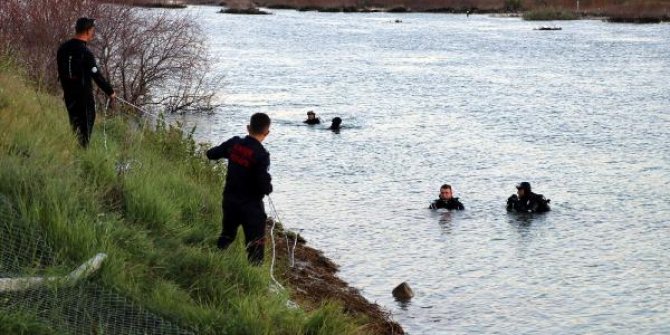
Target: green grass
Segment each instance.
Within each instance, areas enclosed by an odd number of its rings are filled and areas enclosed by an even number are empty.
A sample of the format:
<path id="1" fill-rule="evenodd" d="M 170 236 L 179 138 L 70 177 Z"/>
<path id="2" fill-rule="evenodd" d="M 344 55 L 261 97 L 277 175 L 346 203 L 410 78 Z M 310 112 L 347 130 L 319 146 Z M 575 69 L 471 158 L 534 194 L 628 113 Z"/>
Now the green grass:
<path id="1" fill-rule="evenodd" d="M 543 7 L 523 12 L 523 20 L 536 21 L 565 20 L 575 20 L 580 17 L 574 12 L 562 8 L 556 7 Z"/>
<path id="2" fill-rule="evenodd" d="M 225 167 L 221 164 L 214 164 L 203 158 L 202 150 L 182 129 L 161 123 L 142 131 L 130 117 L 120 115 L 106 120 L 107 150 L 103 142 L 103 118 L 99 115 L 90 146 L 87 150 L 80 149 L 68 125 L 67 115 L 61 99 L 37 92 L 27 84 L 16 67 L 0 58 L 0 194 L 9 200 L 20 218 L 10 223 L 17 229 L 40 231 L 53 252 L 54 263 L 46 272 L 65 274 L 100 251 L 109 255 L 101 271 L 93 280 L 161 317 L 202 334 L 357 334 L 362 328 L 361 321 L 345 315 L 340 307 L 330 303 L 311 311 L 286 308 L 287 292 L 274 293 L 269 290 L 269 266 L 253 267 L 248 265 L 241 239 L 225 253 L 214 248 L 221 221 L 221 194 Z M 26 314 L 0 314 L 0 332 L 35 334 L 52 334 L 51 326 Z M 120 174 L 116 167 L 118 162 L 130 162 L 131 170 Z"/>
<path id="3" fill-rule="evenodd" d="M 58 334 L 56 331 L 36 318 L 33 313 L 21 312 L 0 313 L 0 334 L 29 335 L 54 335 Z"/>

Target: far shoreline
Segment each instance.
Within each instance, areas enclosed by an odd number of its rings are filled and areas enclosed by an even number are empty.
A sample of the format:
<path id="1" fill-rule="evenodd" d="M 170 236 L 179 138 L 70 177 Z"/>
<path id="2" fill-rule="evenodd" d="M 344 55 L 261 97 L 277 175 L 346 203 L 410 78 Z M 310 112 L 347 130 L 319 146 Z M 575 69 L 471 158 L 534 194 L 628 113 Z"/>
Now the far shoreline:
<path id="1" fill-rule="evenodd" d="M 520 17 L 529 21 L 582 20 L 601 20 L 613 23 L 633 23 L 640 24 L 670 22 L 670 3 L 659 0 L 646 1 L 642 0 L 631 0 L 618 4 L 613 4 L 605 6 L 588 6 L 588 1 L 584 1 L 582 6 L 577 5 L 569 7 L 563 6 L 561 1 L 555 0 L 547 0 L 540 5 L 519 0 L 511 0 L 496 2 L 485 0 L 475 0 L 465 5 L 462 1 L 452 0 L 423 0 L 415 1 L 405 0 L 398 1 L 384 0 L 359 2 L 354 0 L 213 0 L 137 0 L 129 2 L 133 6 L 148 8 L 172 8 L 177 9 L 184 8 L 189 5 L 210 5 L 227 7 L 230 13 L 237 14 L 257 14 L 259 8 L 334 13 L 375 13 L 379 12 L 400 14 L 405 13 L 479 14 L 489 14 L 502 17 Z"/>

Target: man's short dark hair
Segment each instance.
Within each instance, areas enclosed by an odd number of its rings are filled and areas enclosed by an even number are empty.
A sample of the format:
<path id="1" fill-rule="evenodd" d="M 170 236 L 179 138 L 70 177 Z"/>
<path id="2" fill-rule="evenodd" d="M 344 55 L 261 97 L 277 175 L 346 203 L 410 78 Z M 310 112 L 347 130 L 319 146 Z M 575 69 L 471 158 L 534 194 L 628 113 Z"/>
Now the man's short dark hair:
<path id="1" fill-rule="evenodd" d="M 447 184 L 443 184 L 440 188 L 441 189 L 450 189 L 450 190 L 452 189 L 451 185 Z"/>
<path id="2" fill-rule="evenodd" d="M 95 26 L 95 19 L 83 17 L 77 20 L 75 26 L 75 31 L 77 34 L 84 33 Z"/>
<path id="3" fill-rule="evenodd" d="M 523 189 L 530 192 L 531 190 L 531 184 L 528 182 L 522 182 L 517 185 L 516 186 L 517 189 Z"/>
<path id="4" fill-rule="evenodd" d="M 256 113 L 251 116 L 250 122 L 249 129 L 252 134 L 262 134 L 266 132 L 270 127 L 271 121 L 268 115 L 264 113 Z"/>

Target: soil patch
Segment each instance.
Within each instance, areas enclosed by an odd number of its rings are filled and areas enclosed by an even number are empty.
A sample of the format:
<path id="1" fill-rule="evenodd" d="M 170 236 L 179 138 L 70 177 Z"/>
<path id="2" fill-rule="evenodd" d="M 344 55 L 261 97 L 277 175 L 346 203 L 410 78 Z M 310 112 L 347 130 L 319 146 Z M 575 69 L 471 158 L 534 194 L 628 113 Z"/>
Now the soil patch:
<path id="1" fill-rule="evenodd" d="M 369 322 L 362 331 L 366 334 L 404 334 L 402 327 L 396 322 L 391 319 L 391 315 L 380 306 L 370 302 L 361 295 L 358 289 L 351 287 L 344 281 L 336 276 L 339 267 L 320 251 L 306 245 L 306 241 L 299 235 L 284 231 L 280 224 L 276 224 L 275 231 L 276 256 L 280 265 L 275 273 L 285 283 L 291 288 L 291 298 L 304 307 L 316 307 L 326 300 L 336 301 L 342 304 L 346 313 L 353 316 L 366 316 Z M 289 251 L 293 250 L 294 243 L 294 266 L 290 267 Z M 272 222 L 268 220 L 268 238 Z"/>

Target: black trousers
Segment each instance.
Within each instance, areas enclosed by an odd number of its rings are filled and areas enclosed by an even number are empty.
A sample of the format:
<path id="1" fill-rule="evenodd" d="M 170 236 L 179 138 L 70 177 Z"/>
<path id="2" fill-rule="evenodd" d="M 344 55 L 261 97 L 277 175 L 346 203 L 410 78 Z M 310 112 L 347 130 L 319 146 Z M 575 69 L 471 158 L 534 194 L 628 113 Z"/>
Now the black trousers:
<path id="1" fill-rule="evenodd" d="M 265 223 L 267 218 L 262 201 L 238 203 L 224 200 L 223 207 L 223 214 L 222 231 L 218 241 L 218 248 L 224 250 L 235 240 L 239 226 L 241 225 L 244 231 L 247 256 L 250 263 L 254 265 L 261 265 L 264 257 L 265 239 Z"/>
<path id="2" fill-rule="evenodd" d="M 96 114 L 95 113 L 95 103 L 93 97 L 84 97 L 76 99 L 68 99 L 65 101 L 69 116 L 70 125 L 77 136 L 79 142 L 82 147 L 87 147 L 89 143 L 92 132 Z"/>

